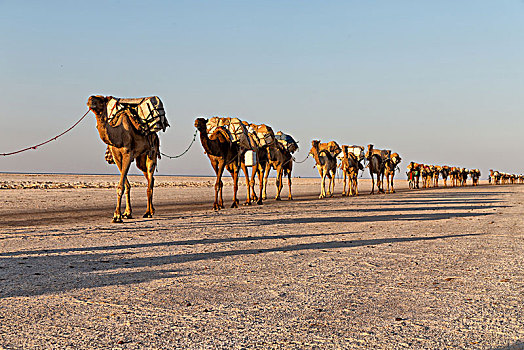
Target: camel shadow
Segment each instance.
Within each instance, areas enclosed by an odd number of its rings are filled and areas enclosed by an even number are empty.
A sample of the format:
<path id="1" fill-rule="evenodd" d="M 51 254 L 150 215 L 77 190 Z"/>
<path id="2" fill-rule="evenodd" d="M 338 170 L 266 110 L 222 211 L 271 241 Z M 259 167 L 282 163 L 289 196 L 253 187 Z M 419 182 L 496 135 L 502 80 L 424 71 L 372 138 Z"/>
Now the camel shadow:
<path id="1" fill-rule="evenodd" d="M 361 222 L 372 222 L 395 221 L 420 221 L 441 220 L 454 218 L 475 217 L 491 215 L 493 213 L 461 213 L 454 212 L 450 213 L 427 213 L 384 215 L 349 216 L 337 216 L 319 217 L 299 218 L 277 219 L 264 219 L 256 221 L 255 225 L 293 224 L 327 223 L 338 223 Z"/>
<path id="2" fill-rule="evenodd" d="M 524 342 L 519 341 L 515 343 L 510 345 L 494 348 L 494 350 L 524 350 Z"/>
<path id="3" fill-rule="evenodd" d="M 54 250 L 52 255 L 50 251 L 23 252 L 27 255 L 46 253 L 43 255 L 14 257 L 15 253 L 0 254 L 0 298 L 41 295 L 64 292 L 77 289 L 88 289 L 109 286 L 119 286 L 136 284 L 161 279 L 181 277 L 187 273 L 181 268 L 174 268 L 178 264 L 199 261 L 213 260 L 229 257 L 240 257 L 260 254 L 280 252 L 322 250 L 348 248 L 386 244 L 444 239 L 453 239 L 483 235 L 479 233 L 471 234 L 454 234 L 429 237 L 404 237 L 358 240 L 336 240 L 321 242 L 286 245 L 280 245 L 270 248 L 260 248 L 225 250 L 220 251 L 165 255 L 133 258 L 136 253 L 136 248 L 147 248 L 157 246 L 177 246 L 183 244 L 198 244 L 194 241 L 180 241 L 134 245 L 90 247 L 88 251 L 98 251 L 99 253 L 78 254 L 79 250 L 84 248 Z M 279 242 L 285 237 L 324 236 L 340 236 L 352 234 L 350 231 L 330 234 L 286 235 L 251 237 L 243 237 L 244 240 L 275 240 Z M 223 238 L 215 242 L 226 242 L 236 240 L 231 238 Z M 134 249 L 125 253 L 125 249 Z"/>

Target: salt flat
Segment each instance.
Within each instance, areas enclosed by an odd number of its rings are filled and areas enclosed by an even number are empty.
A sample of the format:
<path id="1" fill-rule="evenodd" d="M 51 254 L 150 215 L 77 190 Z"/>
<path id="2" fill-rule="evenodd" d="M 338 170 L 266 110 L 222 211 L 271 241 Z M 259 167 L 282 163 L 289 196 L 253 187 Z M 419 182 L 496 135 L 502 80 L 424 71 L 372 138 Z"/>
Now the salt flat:
<path id="1" fill-rule="evenodd" d="M 8 349 L 185 348 L 368 349 L 438 349 L 443 348 L 464 349 L 523 348 L 524 336 L 524 185 L 445 188 L 409 191 L 404 181 L 398 181 L 398 194 L 368 196 L 369 180 L 361 181 L 361 197 L 342 198 L 340 181 L 334 198 L 318 200 L 319 179 L 294 179 L 294 201 L 268 199 L 263 206 L 255 205 L 213 212 L 213 178 L 158 178 L 155 193 L 156 217 L 142 220 L 146 196 L 144 187 L 132 188 L 135 218 L 120 224 L 110 224 L 116 195 L 111 187 L 118 177 L 59 175 L 3 175 L 1 181 L 13 184 L 47 182 L 48 187 L 0 189 L 0 346 Z M 225 187 L 226 206 L 230 200 L 230 187 Z M 52 183 L 78 184 L 55 188 Z M 283 199 L 287 199 L 287 186 L 283 189 Z M 240 201 L 246 198 L 241 186 Z M 138 176 L 130 181 L 143 181 Z"/>

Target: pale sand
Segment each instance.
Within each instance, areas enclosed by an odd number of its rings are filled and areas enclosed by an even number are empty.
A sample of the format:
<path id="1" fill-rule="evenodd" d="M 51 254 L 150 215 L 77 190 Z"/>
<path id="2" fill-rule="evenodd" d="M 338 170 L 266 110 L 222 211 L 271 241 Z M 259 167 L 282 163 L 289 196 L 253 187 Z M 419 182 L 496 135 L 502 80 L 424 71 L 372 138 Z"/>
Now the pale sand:
<path id="1" fill-rule="evenodd" d="M 154 348 L 239 349 L 245 348 L 444 349 L 524 348 L 524 219 L 524 185 L 519 185 L 407 190 L 405 181 L 397 181 L 399 192 L 391 195 L 368 195 L 369 181 L 361 181 L 361 197 L 340 198 L 341 182 L 337 182 L 336 197 L 319 201 L 319 179 L 293 179 L 296 201 L 288 202 L 286 181 L 281 203 L 270 199 L 263 205 L 212 212 L 213 178 L 158 177 L 155 192 L 156 218 L 141 219 L 145 206 L 145 187 L 138 187 L 132 191 L 135 218 L 122 224 L 110 224 L 116 193 L 112 188 L 117 176 L 31 175 L 0 175 L 0 183 L 37 189 L 0 189 L 0 349 L 86 349 L 103 348 L 126 349 Z M 230 179 L 224 191 L 229 205 L 231 197 Z M 274 196 L 274 179 L 270 179 L 270 197 Z M 245 188 L 241 185 L 240 200 L 245 201 Z M 132 177 L 132 182 L 143 182 L 142 177 Z"/>

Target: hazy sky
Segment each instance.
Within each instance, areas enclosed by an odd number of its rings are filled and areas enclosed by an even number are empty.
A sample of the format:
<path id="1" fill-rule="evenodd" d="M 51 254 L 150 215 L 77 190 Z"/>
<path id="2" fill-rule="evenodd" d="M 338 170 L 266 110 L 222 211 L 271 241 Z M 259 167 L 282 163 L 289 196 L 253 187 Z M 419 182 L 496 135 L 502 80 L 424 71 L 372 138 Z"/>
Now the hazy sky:
<path id="1" fill-rule="evenodd" d="M 388 148 L 402 154 L 402 170 L 412 160 L 425 163 L 445 164 L 482 169 L 484 179 L 490 167 L 519 174 L 524 172 L 524 1 L 385 1 L 19 1 L 0 1 L 0 100 L 0 154 L 44 141 L 69 127 L 85 113 L 87 99 L 92 93 L 125 97 L 159 95 L 163 100 L 171 126 L 161 137 L 161 151 L 176 155 L 186 148 L 194 132 L 194 119 L 199 116 L 234 115 L 251 122 L 268 124 L 293 135 L 300 142 L 301 150 L 295 155 L 299 161 L 306 156 L 312 139 L 335 140 L 342 144 L 374 144 L 378 148 Z M 91 113 L 80 125 L 67 135 L 38 150 L 0 159 L 0 171 L 33 172 L 116 173 L 118 169 L 104 162 L 105 145 L 98 136 L 94 117 Z M 209 162 L 198 141 L 184 158 L 177 160 L 161 159 L 158 174 L 212 174 Z M 314 161 L 310 159 L 295 167 L 295 175 L 315 176 Z"/>

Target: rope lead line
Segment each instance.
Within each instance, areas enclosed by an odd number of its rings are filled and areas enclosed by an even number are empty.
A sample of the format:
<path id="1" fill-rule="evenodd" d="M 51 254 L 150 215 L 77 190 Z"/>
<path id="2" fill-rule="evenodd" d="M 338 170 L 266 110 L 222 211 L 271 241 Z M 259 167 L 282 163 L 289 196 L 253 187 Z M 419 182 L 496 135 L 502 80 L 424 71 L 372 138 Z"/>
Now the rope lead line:
<path id="1" fill-rule="evenodd" d="M 304 160 L 300 161 L 296 161 L 296 160 L 293 156 L 293 161 L 296 163 L 304 163 L 309 157 L 309 153 Z"/>
<path id="2" fill-rule="evenodd" d="M 1 153 L 0 156 L 8 156 L 16 154 L 33 149 L 35 149 L 48 143 L 62 136 L 67 133 L 79 124 L 87 115 L 90 111 L 90 108 L 75 124 L 60 134 L 46 141 L 36 145 L 12 152 L 6 153 Z"/>
<path id="3" fill-rule="evenodd" d="M 198 131 L 197 129 L 194 134 L 193 138 L 191 142 L 185 151 L 179 155 L 173 156 L 171 156 L 161 152 L 161 155 L 166 157 L 170 159 L 174 159 L 179 158 L 186 154 L 192 146 L 196 139 L 196 138 Z"/>

